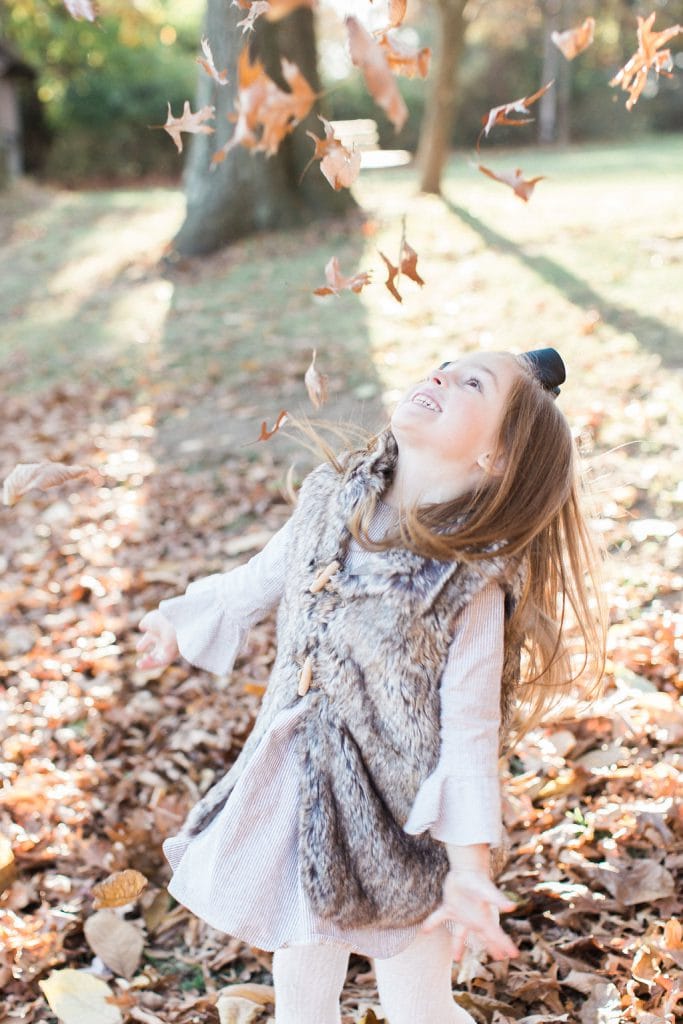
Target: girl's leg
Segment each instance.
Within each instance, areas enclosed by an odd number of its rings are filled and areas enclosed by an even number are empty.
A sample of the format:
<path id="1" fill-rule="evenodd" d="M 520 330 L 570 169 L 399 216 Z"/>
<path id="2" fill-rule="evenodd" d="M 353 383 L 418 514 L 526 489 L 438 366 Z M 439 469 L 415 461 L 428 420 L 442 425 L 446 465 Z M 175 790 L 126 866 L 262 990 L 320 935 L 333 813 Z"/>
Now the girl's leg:
<path id="1" fill-rule="evenodd" d="M 301 945 L 276 949 L 273 955 L 273 973 L 275 996 L 275 1024 L 341 1024 L 340 999 L 348 967 L 349 949 L 339 945 Z"/>
<path id="2" fill-rule="evenodd" d="M 413 942 L 399 954 L 385 959 L 375 958 L 374 963 L 380 1001 L 389 1024 L 475 1024 L 474 1018 L 454 1001 L 451 982 L 452 968 L 452 937 L 446 928 L 442 925 L 428 933 L 419 933 Z"/>

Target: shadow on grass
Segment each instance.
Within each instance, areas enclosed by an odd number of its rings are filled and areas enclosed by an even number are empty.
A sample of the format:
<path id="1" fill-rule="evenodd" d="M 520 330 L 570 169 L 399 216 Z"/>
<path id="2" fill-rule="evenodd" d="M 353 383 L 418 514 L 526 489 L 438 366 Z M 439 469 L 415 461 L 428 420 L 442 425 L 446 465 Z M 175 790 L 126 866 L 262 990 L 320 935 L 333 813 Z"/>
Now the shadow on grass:
<path id="1" fill-rule="evenodd" d="M 555 261 L 545 256 L 531 255 L 521 246 L 495 230 L 464 208 L 454 203 L 446 197 L 442 197 L 445 205 L 453 214 L 475 231 L 488 246 L 515 258 L 560 292 L 571 302 L 579 307 L 596 309 L 603 322 L 619 331 L 632 333 L 642 346 L 659 355 L 665 366 L 678 368 L 683 367 L 683 333 L 653 316 L 646 316 L 628 307 L 609 302 L 586 281 L 572 273 Z"/>

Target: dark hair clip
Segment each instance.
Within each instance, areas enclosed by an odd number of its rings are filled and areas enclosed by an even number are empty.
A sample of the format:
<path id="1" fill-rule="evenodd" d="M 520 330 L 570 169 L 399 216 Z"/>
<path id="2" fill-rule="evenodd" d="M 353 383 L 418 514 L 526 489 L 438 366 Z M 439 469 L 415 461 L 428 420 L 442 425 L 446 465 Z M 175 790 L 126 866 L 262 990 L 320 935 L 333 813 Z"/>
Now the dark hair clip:
<path id="1" fill-rule="evenodd" d="M 562 359 L 557 351 L 552 348 L 544 348 L 523 353 L 523 357 L 531 364 L 531 368 L 534 375 L 544 389 L 549 391 L 556 397 L 560 392 L 560 385 L 566 381 L 566 369 Z"/>

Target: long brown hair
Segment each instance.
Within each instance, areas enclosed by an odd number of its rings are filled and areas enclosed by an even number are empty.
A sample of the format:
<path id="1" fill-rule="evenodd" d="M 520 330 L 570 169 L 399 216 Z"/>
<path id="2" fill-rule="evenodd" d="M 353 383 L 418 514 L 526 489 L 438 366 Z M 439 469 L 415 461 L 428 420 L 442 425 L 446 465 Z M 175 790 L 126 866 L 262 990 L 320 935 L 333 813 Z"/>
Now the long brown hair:
<path id="1" fill-rule="evenodd" d="M 580 686 L 579 696 L 590 701 L 600 694 L 604 670 L 607 617 L 600 580 L 601 549 L 589 530 L 585 507 L 588 496 L 570 426 L 552 395 L 542 388 L 520 359 L 502 419 L 494 461 L 501 459 L 504 468 L 500 477 L 488 476 L 476 490 L 450 501 L 402 507 L 398 525 L 377 542 L 368 535 L 378 496 L 370 491 L 346 524 L 352 536 L 367 550 L 380 551 L 400 545 L 428 558 L 471 561 L 499 556 L 502 552 L 523 557 L 529 566 L 524 591 L 506 625 L 506 642 L 517 640 L 522 642 L 522 668 L 518 694 L 520 705 L 512 725 L 513 743 L 538 724 L 550 709 Z M 343 475 L 346 455 L 372 453 L 388 423 L 376 434 L 354 426 L 289 415 L 289 421 L 310 444 L 303 443 Z M 346 442 L 346 451 L 336 452 L 320 433 L 320 428 L 330 430 Z"/>

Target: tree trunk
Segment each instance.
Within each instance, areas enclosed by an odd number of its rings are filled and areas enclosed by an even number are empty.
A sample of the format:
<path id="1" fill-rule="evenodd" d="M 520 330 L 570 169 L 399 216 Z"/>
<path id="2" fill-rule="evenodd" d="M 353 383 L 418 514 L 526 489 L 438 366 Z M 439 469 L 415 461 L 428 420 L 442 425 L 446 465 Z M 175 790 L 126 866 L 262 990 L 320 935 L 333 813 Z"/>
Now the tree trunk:
<path id="1" fill-rule="evenodd" d="M 441 193 L 441 176 L 449 151 L 459 100 L 459 72 L 465 32 L 464 10 L 468 0 L 437 0 L 439 24 L 439 49 L 433 85 L 426 107 L 421 129 L 417 155 L 417 160 L 421 173 L 421 191 L 437 194 Z"/>
<path id="2" fill-rule="evenodd" d="M 277 153 L 269 157 L 238 146 L 214 170 L 210 169 L 211 156 L 230 138 L 234 126 L 226 118 L 233 111 L 237 92 L 237 56 L 245 45 L 250 45 L 251 58 L 258 57 L 280 88 L 287 89 L 282 77 L 280 62 L 281 56 L 295 62 L 315 92 L 320 92 L 313 11 L 300 8 L 278 23 L 269 23 L 262 17 L 257 20 L 255 31 L 244 36 L 236 24 L 247 12 L 222 0 L 208 0 L 204 34 L 208 37 L 218 71 L 228 68 L 229 84 L 220 86 L 201 70 L 196 97 L 197 108 L 210 103 L 216 106 L 215 135 L 193 135 L 184 177 L 187 205 L 186 218 L 173 244 L 180 254 L 195 255 L 211 252 L 256 231 L 304 225 L 312 219 L 340 215 L 355 204 L 348 190 L 333 191 L 316 166 L 312 166 L 300 185 L 300 176 L 313 151 L 313 142 L 304 135 L 307 128 L 322 137 L 322 127 L 314 111 L 281 144 Z"/>
<path id="3" fill-rule="evenodd" d="M 541 99 L 539 105 L 538 132 L 538 141 L 545 144 L 552 143 L 568 144 L 570 135 L 569 114 L 571 87 L 571 65 L 552 41 L 552 32 L 574 27 L 574 4 L 565 0 L 549 0 L 545 5 L 544 30 L 544 53 L 541 86 L 554 78 L 555 84 Z"/>

